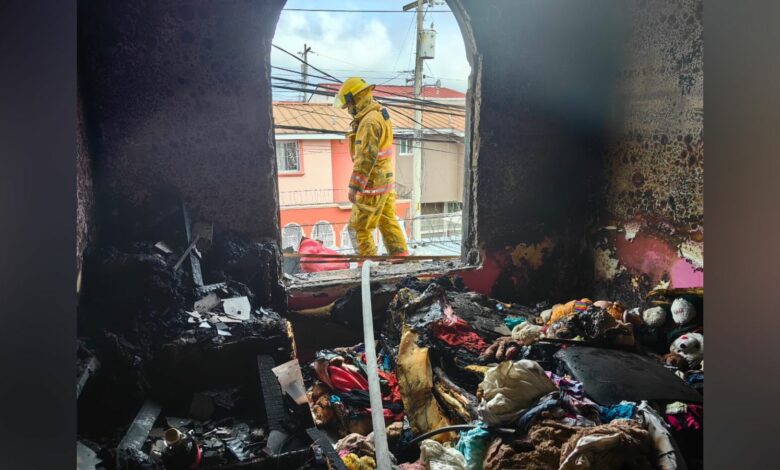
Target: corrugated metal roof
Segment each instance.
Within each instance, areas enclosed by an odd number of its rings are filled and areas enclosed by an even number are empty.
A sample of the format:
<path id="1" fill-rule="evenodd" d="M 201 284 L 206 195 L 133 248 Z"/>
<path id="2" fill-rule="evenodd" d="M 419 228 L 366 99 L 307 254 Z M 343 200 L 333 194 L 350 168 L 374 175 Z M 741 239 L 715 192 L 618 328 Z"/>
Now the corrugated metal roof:
<path id="1" fill-rule="evenodd" d="M 336 133 L 344 133 L 348 131 L 352 118 L 346 110 L 337 109 L 328 103 L 274 102 L 273 109 L 274 125 L 290 126 L 321 129 Z M 458 110 L 451 114 L 446 110 L 437 108 L 436 113 L 423 111 L 423 126 L 441 131 L 452 130 L 463 133 L 465 129 L 465 118 L 462 111 Z M 414 111 L 409 109 L 396 108 L 392 106 L 387 106 L 395 131 L 414 129 Z M 307 131 L 283 129 L 276 129 L 276 134 L 291 134 L 308 133 Z"/>

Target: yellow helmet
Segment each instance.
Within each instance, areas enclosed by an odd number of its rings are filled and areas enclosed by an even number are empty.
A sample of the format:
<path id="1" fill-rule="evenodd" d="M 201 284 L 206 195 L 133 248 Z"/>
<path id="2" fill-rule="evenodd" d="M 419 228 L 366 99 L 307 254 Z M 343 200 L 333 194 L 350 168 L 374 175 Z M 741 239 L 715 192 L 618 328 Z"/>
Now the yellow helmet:
<path id="1" fill-rule="evenodd" d="M 344 81 L 339 90 L 334 97 L 333 106 L 337 108 L 344 108 L 350 103 L 354 101 L 354 97 L 367 89 L 370 90 L 374 90 L 374 85 L 369 85 L 364 79 L 357 77 L 350 77 Z"/>

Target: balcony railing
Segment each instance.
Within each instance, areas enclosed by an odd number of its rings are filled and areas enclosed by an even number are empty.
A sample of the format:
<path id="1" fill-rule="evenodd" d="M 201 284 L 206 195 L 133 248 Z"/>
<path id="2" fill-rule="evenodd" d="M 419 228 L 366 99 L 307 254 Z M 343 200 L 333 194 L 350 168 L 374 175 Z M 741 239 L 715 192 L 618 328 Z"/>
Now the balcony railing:
<path id="1" fill-rule="evenodd" d="M 348 201 L 348 189 L 329 189 L 313 189 L 305 190 L 283 191 L 279 192 L 279 199 L 280 207 L 284 207 L 308 205 L 328 205 L 336 203 Z"/>

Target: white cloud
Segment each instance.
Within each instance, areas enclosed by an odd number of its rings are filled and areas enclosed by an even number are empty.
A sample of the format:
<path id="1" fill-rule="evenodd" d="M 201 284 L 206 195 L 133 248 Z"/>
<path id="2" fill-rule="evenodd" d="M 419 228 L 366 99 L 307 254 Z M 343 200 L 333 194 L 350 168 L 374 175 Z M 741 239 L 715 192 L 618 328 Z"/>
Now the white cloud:
<path id="1" fill-rule="evenodd" d="M 293 53 L 301 51 L 305 42 L 315 54 L 308 57 L 311 64 L 342 79 L 350 75 L 363 75 L 370 81 L 380 83 L 396 75 L 398 70 L 413 68 L 414 35 L 413 16 L 384 14 L 345 14 L 335 13 L 282 11 L 273 43 Z M 442 85 L 465 91 L 470 70 L 461 34 L 455 18 L 451 15 L 439 14 L 434 16 L 437 31 L 436 58 L 428 61 L 424 69 L 425 74 L 441 78 Z M 272 65 L 300 70 L 300 62 L 278 50 L 272 49 Z M 343 3 L 338 5 L 329 1 L 319 2 L 300 0 L 293 3 L 295 8 L 357 8 Z M 402 1 L 395 5 L 391 2 L 360 2 L 362 6 L 371 5 L 371 9 L 401 9 Z M 392 83 L 403 83 L 403 75 Z M 431 24 L 426 18 L 426 27 Z M 290 0 L 288 7 L 294 7 Z"/>
<path id="2" fill-rule="evenodd" d="M 384 24 L 374 19 L 365 22 L 351 21 L 348 16 L 321 12 L 314 15 L 303 15 L 292 12 L 283 12 L 277 27 L 274 43 L 291 52 L 296 53 L 302 50 L 304 43 L 310 46 L 315 54 L 308 59 L 312 64 L 327 71 L 331 69 L 387 70 L 392 64 L 387 63 L 393 59 L 393 43 Z M 272 53 L 272 64 L 298 69 L 300 62 L 275 49 Z"/>

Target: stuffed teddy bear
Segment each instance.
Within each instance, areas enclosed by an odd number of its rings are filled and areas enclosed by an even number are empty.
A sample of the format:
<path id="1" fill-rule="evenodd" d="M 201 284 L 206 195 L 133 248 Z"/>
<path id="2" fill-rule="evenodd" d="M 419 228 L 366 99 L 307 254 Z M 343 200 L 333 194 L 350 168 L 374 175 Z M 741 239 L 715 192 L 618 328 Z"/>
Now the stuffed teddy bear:
<path id="1" fill-rule="evenodd" d="M 646 325 L 651 328 L 659 328 L 663 326 L 665 322 L 667 317 L 667 313 L 663 306 L 657 306 L 647 309 L 642 313 L 642 317 Z"/>
<path id="2" fill-rule="evenodd" d="M 634 309 L 624 311 L 622 319 L 623 322 L 631 324 L 634 328 L 638 328 L 644 325 L 645 323 L 639 308 L 632 308 Z"/>
<path id="3" fill-rule="evenodd" d="M 523 345 L 530 345 L 541 339 L 542 335 L 541 327 L 526 322 L 515 326 L 512 332 L 512 339 Z"/>
<path id="4" fill-rule="evenodd" d="M 616 320 L 620 321 L 624 321 L 623 315 L 625 311 L 625 309 L 621 303 L 616 301 L 615 302 L 602 300 L 600 300 L 593 303 L 594 306 L 605 310 Z"/>
<path id="5" fill-rule="evenodd" d="M 511 337 L 500 337 L 479 356 L 480 362 L 484 363 L 488 363 L 496 361 L 501 363 L 505 360 L 513 360 L 518 354 L 522 345 L 517 341 Z"/>
<path id="6" fill-rule="evenodd" d="M 670 352 L 680 355 L 687 361 L 690 368 L 695 368 L 703 363 L 703 335 L 699 333 L 687 333 L 674 340 L 670 347 Z"/>
<path id="7" fill-rule="evenodd" d="M 689 367 L 688 362 L 685 357 L 671 351 L 662 357 L 662 361 L 666 364 L 672 366 L 681 371 L 687 371 Z"/>
<path id="8" fill-rule="evenodd" d="M 692 303 L 683 298 L 678 298 L 673 301 L 671 308 L 672 317 L 675 323 L 679 326 L 685 325 L 692 322 L 697 313 Z"/>

